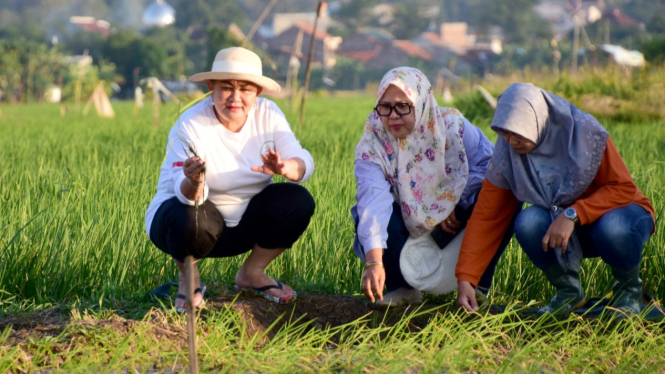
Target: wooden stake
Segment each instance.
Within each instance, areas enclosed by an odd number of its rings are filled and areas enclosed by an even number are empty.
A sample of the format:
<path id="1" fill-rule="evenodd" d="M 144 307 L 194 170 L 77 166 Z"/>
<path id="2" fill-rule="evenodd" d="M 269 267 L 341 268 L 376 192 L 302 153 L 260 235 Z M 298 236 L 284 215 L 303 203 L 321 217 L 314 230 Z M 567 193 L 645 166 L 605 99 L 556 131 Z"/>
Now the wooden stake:
<path id="1" fill-rule="evenodd" d="M 193 275 L 194 271 L 194 265 L 193 256 L 190 255 L 185 257 L 186 281 L 186 301 L 187 323 L 187 329 L 189 352 L 190 373 L 197 374 L 199 373 L 196 341 L 196 316 L 194 306 L 194 292 L 195 288 Z"/>
<path id="2" fill-rule="evenodd" d="M 571 72 L 573 75 L 577 73 L 578 63 L 579 38 L 580 29 L 582 20 L 578 18 L 581 16 L 580 10 L 580 6 L 581 0 L 578 0 L 575 7 L 574 12 L 575 12 L 573 16 L 574 27 L 573 46 L 573 50 Z"/>
<path id="3" fill-rule="evenodd" d="M 155 127 L 159 127 L 159 109 L 161 102 L 161 98 L 159 93 L 157 90 L 153 90 L 153 126 Z"/>
<path id="4" fill-rule="evenodd" d="M 320 0 L 318 3 L 315 21 L 314 22 L 313 30 L 311 36 L 310 47 L 308 59 L 306 67 L 306 73 L 305 82 L 303 88 L 303 95 L 301 103 L 300 114 L 300 127 L 302 127 L 304 120 L 305 109 L 307 93 L 308 92 L 311 73 L 311 63 L 313 59 L 318 21 L 319 20 L 323 2 Z"/>
<path id="5" fill-rule="evenodd" d="M 241 46 L 245 48 L 249 45 L 254 34 L 267 16 L 272 8 L 276 4 L 277 0 L 272 0 L 264 10 L 257 20 L 255 22 L 250 31 L 246 36 Z"/>

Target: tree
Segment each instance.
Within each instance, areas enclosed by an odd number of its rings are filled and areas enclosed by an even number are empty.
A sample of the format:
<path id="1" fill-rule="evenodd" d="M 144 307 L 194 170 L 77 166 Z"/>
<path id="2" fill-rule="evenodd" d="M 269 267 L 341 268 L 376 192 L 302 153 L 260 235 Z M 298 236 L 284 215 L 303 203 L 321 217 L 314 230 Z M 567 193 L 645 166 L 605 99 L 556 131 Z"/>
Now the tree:
<path id="1" fill-rule="evenodd" d="M 343 24 L 347 30 L 348 35 L 354 33 L 358 28 L 372 24 L 372 17 L 370 13 L 372 7 L 379 3 L 377 0 L 352 0 L 343 4 L 333 16 Z"/>
<path id="2" fill-rule="evenodd" d="M 126 82 L 132 82 L 133 72 L 136 67 L 141 68 L 141 76 L 155 76 L 161 78 L 168 77 L 177 77 L 177 72 L 168 71 L 168 64 L 167 66 L 168 55 L 164 47 L 148 39 L 139 37 L 135 32 L 128 30 L 124 30 L 111 35 L 107 40 L 103 50 L 103 54 L 107 59 L 115 64 L 119 74 L 121 74 Z"/>
<path id="3" fill-rule="evenodd" d="M 224 25 L 228 26 L 232 22 L 242 27 L 246 21 L 245 13 L 231 0 L 179 0 L 173 4 L 176 14 L 176 27 L 180 29 L 187 29 L 194 26 L 205 29 L 211 26 L 220 26 Z"/>
<path id="4" fill-rule="evenodd" d="M 187 52 L 187 45 L 189 41 L 186 34 L 171 26 L 160 28 L 152 28 L 146 32 L 145 40 L 156 44 L 164 48 L 168 57 L 165 63 L 166 74 L 175 77 L 185 75 L 191 75 L 194 71 L 194 64 Z"/>
<path id="5" fill-rule="evenodd" d="M 647 31 L 651 33 L 665 35 L 665 14 L 656 14 L 649 22 L 647 25 Z"/>
<path id="6" fill-rule="evenodd" d="M 218 51 L 225 48 L 240 46 L 243 42 L 239 40 L 225 28 L 217 27 L 209 27 L 207 30 L 207 36 L 208 36 L 206 44 L 207 56 L 207 65 L 208 67 L 212 66 L 215 57 Z"/>
<path id="7" fill-rule="evenodd" d="M 81 97 L 86 98 L 97 85 L 101 78 L 109 82 L 115 81 L 115 69 L 113 65 L 100 60 L 96 65 L 87 66 L 81 69 L 74 65 L 70 65 L 65 62 L 63 54 L 56 47 L 50 47 L 44 43 L 19 38 L 10 40 L 0 40 L 0 89 L 3 93 L 3 100 L 12 102 L 21 101 L 25 102 L 42 101 L 46 91 L 52 84 L 61 84 L 64 101 L 74 98 L 75 87 L 80 81 Z"/>
<path id="8" fill-rule="evenodd" d="M 394 20 L 388 25 L 388 30 L 398 39 L 410 39 L 418 35 L 422 32 L 426 30 L 429 25 L 429 20 L 423 18 L 420 14 L 418 6 L 411 4 L 399 3 L 394 5 Z"/>
<path id="9" fill-rule="evenodd" d="M 492 14 L 491 19 L 501 26 L 509 42 L 520 44 L 524 44 L 533 39 L 550 39 L 552 35 L 551 26 L 535 14 L 533 7 L 537 1 L 535 0 L 507 0 L 497 1 L 485 0 L 487 8 Z"/>

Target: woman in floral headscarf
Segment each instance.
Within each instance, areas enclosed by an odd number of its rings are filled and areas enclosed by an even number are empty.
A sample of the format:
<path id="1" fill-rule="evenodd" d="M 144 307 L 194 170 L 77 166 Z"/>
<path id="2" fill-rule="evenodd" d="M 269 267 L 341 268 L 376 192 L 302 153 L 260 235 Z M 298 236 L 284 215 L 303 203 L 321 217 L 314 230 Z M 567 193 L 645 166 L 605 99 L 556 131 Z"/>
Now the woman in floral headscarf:
<path id="1" fill-rule="evenodd" d="M 395 305 L 405 302 L 422 303 L 422 292 L 412 288 L 405 280 L 400 269 L 400 254 L 408 238 L 428 235 L 437 227 L 452 237 L 464 227 L 476 200 L 494 145 L 456 109 L 438 107 L 431 85 L 422 72 L 412 67 L 400 67 L 391 70 L 384 76 L 381 82 L 374 111 L 368 116 L 363 135 L 356 149 L 354 172 L 357 180 L 357 204 L 352 207 L 351 212 L 357 226 L 354 248 L 356 253 L 365 263 L 362 284 L 363 291 L 370 301 L 385 305 Z M 486 271 L 480 286 L 486 292 L 491 284 L 495 264 L 511 237 L 513 232 L 508 229 L 493 261 Z M 383 296 L 384 284 L 388 292 Z"/>
<path id="2" fill-rule="evenodd" d="M 491 234 L 508 224 L 511 209 L 521 201 L 533 204 L 518 214 L 514 224 L 516 238 L 531 261 L 538 267 L 556 290 L 556 294 L 540 313 L 567 314 L 585 299 L 579 273 L 583 257 L 599 257 L 609 265 L 615 280 L 611 305 L 625 313 L 633 314 L 641 311 L 642 284 L 639 274 L 642 249 L 654 230 L 654 210 L 649 200 L 638 189 L 608 133 L 594 117 L 580 110 L 566 100 L 528 83 L 515 83 L 506 89 L 499 98 L 492 126 L 499 136 L 477 207 L 467 229 L 459 256 L 456 272 L 459 285 L 458 302 L 468 310 L 477 308 L 473 289 L 493 255 L 494 248 L 500 237 Z"/>

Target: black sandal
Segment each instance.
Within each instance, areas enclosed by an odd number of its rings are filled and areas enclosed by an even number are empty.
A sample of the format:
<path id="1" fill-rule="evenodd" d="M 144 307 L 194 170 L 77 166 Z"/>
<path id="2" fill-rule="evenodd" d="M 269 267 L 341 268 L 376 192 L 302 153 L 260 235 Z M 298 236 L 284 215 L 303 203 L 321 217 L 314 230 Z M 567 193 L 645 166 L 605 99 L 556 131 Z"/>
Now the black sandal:
<path id="1" fill-rule="evenodd" d="M 202 282 L 201 283 L 201 287 L 194 290 L 194 294 L 200 293 L 203 297 L 205 293 L 206 289 L 206 285 Z M 175 308 L 177 313 L 183 313 L 186 311 L 186 307 L 177 307 Z M 178 293 L 175 298 L 177 299 L 181 299 L 186 300 L 186 296 Z M 203 304 L 205 304 L 205 300 L 203 299 L 195 306 L 194 307 L 196 308 Z"/>

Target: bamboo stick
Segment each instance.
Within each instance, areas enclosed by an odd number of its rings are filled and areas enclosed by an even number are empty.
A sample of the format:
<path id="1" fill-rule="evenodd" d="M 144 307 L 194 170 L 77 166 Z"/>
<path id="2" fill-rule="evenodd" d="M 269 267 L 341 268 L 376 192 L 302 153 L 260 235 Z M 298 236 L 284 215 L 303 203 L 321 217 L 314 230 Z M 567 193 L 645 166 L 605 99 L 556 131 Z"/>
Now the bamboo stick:
<path id="1" fill-rule="evenodd" d="M 187 329 L 189 352 L 189 361 L 191 373 L 195 374 L 199 373 L 196 341 L 196 318 L 194 306 L 194 292 L 195 288 L 193 275 L 194 271 L 194 267 L 193 256 L 190 255 L 185 258 L 186 280 L 186 300 L 187 322 Z"/>

